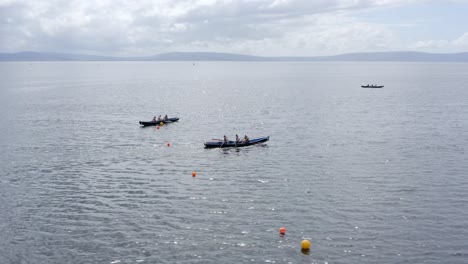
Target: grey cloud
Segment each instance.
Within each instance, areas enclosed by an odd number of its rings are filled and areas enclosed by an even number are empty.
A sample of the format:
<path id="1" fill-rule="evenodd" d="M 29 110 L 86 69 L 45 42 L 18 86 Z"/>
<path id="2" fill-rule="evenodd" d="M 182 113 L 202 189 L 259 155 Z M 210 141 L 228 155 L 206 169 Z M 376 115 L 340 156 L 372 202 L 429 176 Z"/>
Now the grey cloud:
<path id="1" fill-rule="evenodd" d="M 0 50 L 9 52 L 27 50 L 69 52 L 85 52 L 91 54 L 114 55 L 147 55 L 169 51 L 183 51 L 187 50 L 261 53 L 266 52 L 286 55 L 295 53 L 294 49 L 299 49 L 306 56 L 325 49 L 332 53 L 344 50 L 343 46 L 379 49 L 378 45 L 370 46 L 365 41 L 367 36 L 373 38 L 380 38 L 390 43 L 394 42 L 392 33 L 379 25 L 363 24 L 351 17 L 352 11 L 404 4 L 402 0 L 357 0 L 353 1 L 337 0 L 330 1 L 324 0 L 240 0 L 236 1 L 224 0 L 152 0 L 130 1 L 123 0 L 107 1 L 74 0 L 70 1 L 55 0 L 45 1 L 0 1 L 0 32 L 2 36 L 0 43 Z M 355 42 L 343 44 L 347 39 Z"/>

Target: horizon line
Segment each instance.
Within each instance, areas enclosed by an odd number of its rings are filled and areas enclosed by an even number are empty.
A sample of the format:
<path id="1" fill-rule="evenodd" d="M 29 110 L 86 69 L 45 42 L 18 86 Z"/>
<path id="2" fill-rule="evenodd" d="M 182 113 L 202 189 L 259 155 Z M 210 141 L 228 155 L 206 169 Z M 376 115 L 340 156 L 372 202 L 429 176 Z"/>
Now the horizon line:
<path id="1" fill-rule="evenodd" d="M 296 58 L 306 58 L 325 57 L 329 57 L 354 54 L 373 54 L 396 53 L 416 53 L 442 55 L 446 55 L 461 54 L 468 53 L 468 51 L 446 52 L 432 52 L 411 50 L 407 50 L 375 51 L 364 51 L 350 52 L 340 53 L 325 55 L 259 55 L 244 53 L 227 52 L 219 51 L 171 51 L 165 52 L 146 55 L 112 55 L 92 54 L 86 53 L 64 52 L 48 51 L 44 51 L 22 50 L 24 51 L 6 52 L 0 51 L 1 55 L 8 54 L 10 55 L 15 54 L 27 53 L 48 54 L 77 55 L 84 56 L 124 58 L 132 58 L 149 57 L 167 54 L 183 53 L 186 54 L 217 54 L 236 55 L 257 57 L 268 58 L 287 58 L 291 57 Z"/>
<path id="2" fill-rule="evenodd" d="M 444 53 L 435 53 L 415 51 L 394 51 L 362 52 L 348 53 L 333 55 L 311 56 L 263 56 L 221 52 L 206 52 L 202 51 L 190 52 L 185 51 L 177 52 L 169 52 L 144 56 L 124 56 L 102 55 L 94 55 L 74 53 L 48 52 L 21 51 L 23 52 L 4 53 L 0 53 L 0 61 L 97 61 L 377 61 L 434 62 L 468 62 L 468 52 Z"/>

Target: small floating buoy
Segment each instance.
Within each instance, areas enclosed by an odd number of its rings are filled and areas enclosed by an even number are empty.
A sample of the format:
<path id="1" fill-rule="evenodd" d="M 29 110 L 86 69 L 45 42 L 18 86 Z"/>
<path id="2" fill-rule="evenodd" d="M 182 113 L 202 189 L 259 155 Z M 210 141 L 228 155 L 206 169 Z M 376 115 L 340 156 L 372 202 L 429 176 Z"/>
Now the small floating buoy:
<path id="1" fill-rule="evenodd" d="M 161 121 L 159 125 L 162 126 L 165 124 L 162 122 Z"/>
<path id="2" fill-rule="evenodd" d="M 172 145 L 169 143 L 167 143 L 167 146 L 170 147 Z"/>
<path id="3" fill-rule="evenodd" d="M 303 240 L 301 243 L 301 248 L 303 252 L 308 252 L 310 250 L 311 242 L 308 240 Z"/>
<path id="4" fill-rule="evenodd" d="M 192 173 L 192 177 L 196 177 L 196 172 L 194 170 Z"/>
<path id="5" fill-rule="evenodd" d="M 158 126 L 155 127 L 158 129 L 160 129 L 160 127 Z"/>
<path id="6" fill-rule="evenodd" d="M 286 231 L 286 228 L 285 227 L 281 227 L 279 230 L 280 235 L 285 235 Z"/>

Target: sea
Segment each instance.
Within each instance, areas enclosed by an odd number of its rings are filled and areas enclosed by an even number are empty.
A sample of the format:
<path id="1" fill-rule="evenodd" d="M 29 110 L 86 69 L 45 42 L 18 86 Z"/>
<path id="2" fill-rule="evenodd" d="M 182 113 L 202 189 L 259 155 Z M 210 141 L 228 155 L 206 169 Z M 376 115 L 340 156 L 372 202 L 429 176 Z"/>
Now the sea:
<path id="1" fill-rule="evenodd" d="M 468 263 L 468 63 L 340 62 L 1 62 L 0 67 L 0 264 L 215 263 Z M 253 138 L 271 136 L 267 143 L 240 148 L 204 149 L 204 142 L 227 137 L 234 140 L 236 134 Z M 139 122 L 166 115 L 181 120 L 159 127 L 140 127 Z M 312 244 L 308 251 L 301 249 L 302 240 L 309 240 Z M 380 89 L 362 89 L 367 84 L 385 85 Z M 287 228 L 284 236 L 279 233 L 281 227 Z"/>

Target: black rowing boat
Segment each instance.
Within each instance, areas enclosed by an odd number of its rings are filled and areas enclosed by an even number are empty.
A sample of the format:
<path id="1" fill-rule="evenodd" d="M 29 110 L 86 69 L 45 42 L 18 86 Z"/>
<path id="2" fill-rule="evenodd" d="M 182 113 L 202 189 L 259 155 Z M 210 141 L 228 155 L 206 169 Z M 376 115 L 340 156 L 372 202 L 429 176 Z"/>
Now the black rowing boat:
<path id="1" fill-rule="evenodd" d="M 139 124 L 143 126 L 153 126 L 160 125 L 162 122 L 163 124 L 175 122 L 179 120 L 178 116 L 173 118 L 169 118 L 165 120 L 153 121 L 139 121 Z"/>
<path id="2" fill-rule="evenodd" d="M 382 85 L 378 86 L 380 85 L 361 85 L 362 88 L 382 88 L 385 86 Z"/>
<path id="3" fill-rule="evenodd" d="M 220 141 L 219 141 L 204 142 L 205 148 L 217 148 L 236 147 L 241 147 L 248 146 L 265 142 L 269 140 L 269 136 L 265 137 L 253 139 L 248 140 L 247 142 L 243 141 L 226 141 L 228 142 Z"/>

